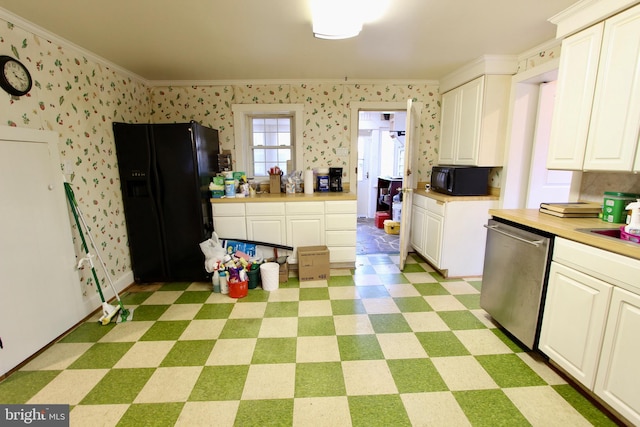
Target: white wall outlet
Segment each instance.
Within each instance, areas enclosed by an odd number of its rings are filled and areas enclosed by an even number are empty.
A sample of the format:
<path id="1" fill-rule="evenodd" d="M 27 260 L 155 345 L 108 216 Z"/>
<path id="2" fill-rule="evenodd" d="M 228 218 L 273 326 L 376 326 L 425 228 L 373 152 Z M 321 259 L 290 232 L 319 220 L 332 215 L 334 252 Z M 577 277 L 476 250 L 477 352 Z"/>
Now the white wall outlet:
<path id="1" fill-rule="evenodd" d="M 349 149 L 344 147 L 339 147 L 341 148 L 336 148 L 336 155 L 341 156 L 347 156 L 349 153 Z"/>

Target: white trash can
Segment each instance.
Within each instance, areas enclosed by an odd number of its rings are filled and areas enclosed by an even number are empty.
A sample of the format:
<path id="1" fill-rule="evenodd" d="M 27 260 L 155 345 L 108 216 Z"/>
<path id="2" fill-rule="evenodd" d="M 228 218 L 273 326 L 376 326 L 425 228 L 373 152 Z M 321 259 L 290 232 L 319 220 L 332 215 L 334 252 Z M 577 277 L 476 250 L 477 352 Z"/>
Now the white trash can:
<path id="1" fill-rule="evenodd" d="M 279 264 L 275 262 L 268 262 L 260 265 L 260 273 L 262 282 L 262 286 L 263 290 L 270 291 L 277 290 L 279 287 Z"/>
<path id="2" fill-rule="evenodd" d="M 401 216 L 402 202 L 396 201 L 395 200 L 392 204 L 392 220 L 396 222 L 401 222 Z"/>

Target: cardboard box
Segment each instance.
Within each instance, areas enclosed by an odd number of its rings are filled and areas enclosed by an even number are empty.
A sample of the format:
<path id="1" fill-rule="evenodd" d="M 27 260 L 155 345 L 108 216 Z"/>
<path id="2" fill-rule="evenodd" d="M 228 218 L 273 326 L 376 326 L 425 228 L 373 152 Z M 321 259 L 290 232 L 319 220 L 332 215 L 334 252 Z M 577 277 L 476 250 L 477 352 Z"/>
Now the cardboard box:
<path id="1" fill-rule="evenodd" d="M 299 247 L 297 251 L 298 257 L 299 281 L 324 280 L 328 280 L 330 275 L 329 254 L 329 249 L 325 246 L 308 246 L 306 247 Z"/>
<path id="2" fill-rule="evenodd" d="M 277 193 L 281 193 L 281 176 L 279 175 L 270 175 L 270 183 L 269 181 L 270 189 L 270 193 L 273 194 Z"/>

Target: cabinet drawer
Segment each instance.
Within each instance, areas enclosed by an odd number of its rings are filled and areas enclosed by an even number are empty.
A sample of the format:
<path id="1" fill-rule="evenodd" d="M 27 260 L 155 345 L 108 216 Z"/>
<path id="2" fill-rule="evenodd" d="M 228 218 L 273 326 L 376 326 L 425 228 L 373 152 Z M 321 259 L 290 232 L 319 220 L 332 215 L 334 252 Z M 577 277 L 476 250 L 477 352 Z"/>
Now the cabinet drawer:
<path id="1" fill-rule="evenodd" d="M 432 199 L 427 198 L 427 197 L 414 194 L 413 199 L 413 206 L 416 206 L 425 209 L 427 209 L 428 205 L 428 201 Z"/>
<path id="2" fill-rule="evenodd" d="M 606 282 L 622 287 L 632 292 L 640 293 L 640 285 L 637 278 L 640 277 L 640 260 L 638 260 L 590 246 L 565 239 L 560 238 L 556 238 L 554 246 L 553 259 L 555 261 L 567 265 Z"/>
<path id="3" fill-rule="evenodd" d="M 267 202 L 263 203 L 261 202 L 259 203 L 250 203 L 246 204 L 246 211 L 247 215 L 256 216 L 274 216 L 278 215 L 285 216 L 285 204 L 281 202 Z"/>
<path id="4" fill-rule="evenodd" d="M 440 216 L 444 216 L 445 212 L 445 202 L 437 201 L 433 199 L 428 198 L 427 201 L 427 210 L 432 213 Z"/>
<path id="5" fill-rule="evenodd" d="M 357 237 L 356 236 L 356 230 L 352 231 L 326 231 L 326 246 L 355 246 Z"/>
<path id="6" fill-rule="evenodd" d="M 355 262 L 356 258 L 356 250 L 355 246 L 347 247 L 333 247 L 329 246 L 328 248 L 330 252 L 330 262 L 334 263 L 343 262 Z"/>
<path id="7" fill-rule="evenodd" d="M 330 214 L 326 215 L 325 222 L 326 230 L 356 230 L 357 226 L 357 218 L 356 213 L 351 213 L 349 214 Z"/>
<path id="8" fill-rule="evenodd" d="M 340 213 L 349 214 L 347 213 L 357 214 L 357 201 L 326 201 L 325 204 L 325 212 L 328 214 L 336 214 Z"/>
<path id="9" fill-rule="evenodd" d="M 245 216 L 245 203 L 212 203 L 212 210 L 213 216 Z"/>
<path id="10" fill-rule="evenodd" d="M 286 205 L 286 215 L 324 214 L 324 202 L 287 202 Z"/>

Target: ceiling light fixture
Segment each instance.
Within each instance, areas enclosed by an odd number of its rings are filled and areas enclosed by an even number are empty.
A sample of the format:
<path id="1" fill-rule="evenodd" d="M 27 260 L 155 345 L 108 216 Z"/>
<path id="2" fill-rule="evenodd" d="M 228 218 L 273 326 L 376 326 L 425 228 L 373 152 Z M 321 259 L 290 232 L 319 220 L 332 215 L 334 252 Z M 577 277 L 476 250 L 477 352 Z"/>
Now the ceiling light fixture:
<path id="1" fill-rule="evenodd" d="M 311 9 L 313 24 L 313 30 L 315 37 L 325 39 L 344 39 L 357 36 L 360 32 L 365 22 L 371 22 L 383 15 L 389 4 L 390 0 L 309 0 Z"/>

